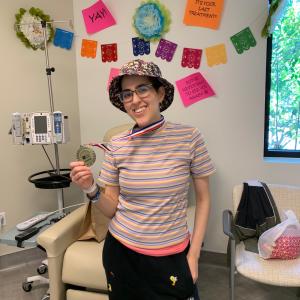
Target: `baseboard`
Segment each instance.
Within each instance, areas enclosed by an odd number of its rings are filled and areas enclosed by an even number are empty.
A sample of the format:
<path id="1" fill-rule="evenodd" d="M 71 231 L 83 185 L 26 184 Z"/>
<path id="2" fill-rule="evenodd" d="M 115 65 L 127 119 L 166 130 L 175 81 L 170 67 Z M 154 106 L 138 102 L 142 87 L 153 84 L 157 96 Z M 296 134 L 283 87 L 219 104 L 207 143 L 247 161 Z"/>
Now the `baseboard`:
<path id="1" fill-rule="evenodd" d="M 0 270 L 1 270 L 12 267 L 17 265 L 36 260 L 42 260 L 46 258 L 46 253 L 42 250 L 40 248 L 36 247 L 36 248 L 25 249 L 25 250 L 0 256 Z"/>
<path id="2" fill-rule="evenodd" d="M 221 266 L 227 266 L 227 255 L 224 253 L 219 253 L 203 250 L 202 249 L 199 262 L 202 263 L 207 264 L 211 264 Z"/>

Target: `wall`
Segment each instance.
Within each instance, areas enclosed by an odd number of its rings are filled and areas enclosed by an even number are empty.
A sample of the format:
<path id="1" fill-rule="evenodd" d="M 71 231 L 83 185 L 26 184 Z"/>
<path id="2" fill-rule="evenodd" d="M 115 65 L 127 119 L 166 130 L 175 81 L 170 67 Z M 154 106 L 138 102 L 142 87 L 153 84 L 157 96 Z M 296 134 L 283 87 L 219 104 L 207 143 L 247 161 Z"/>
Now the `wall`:
<path id="1" fill-rule="evenodd" d="M 247 179 L 259 179 L 266 182 L 299 185 L 299 177 L 300 165 L 287 163 L 266 163 L 263 158 L 264 111 L 265 84 L 266 40 L 259 36 L 267 15 L 267 1 L 225 0 L 224 10 L 219 31 L 198 27 L 184 26 L 182 20 L 186 1 L 161 0 L 173 14 L 170 32 L 164 38 L 179 44 L 173 60 L 169 63 L 154 56 L 157 44 L 151 44 L 151 54 L 142 58 L 158 63 L 165 77 L 173 82 L 196 71 L 180 67 L 182 47 L 203 48 L 224 42 L 227 50 L 228 63 L 208 68 L 204 52 L 200 71 L 216 91 L 216 96 L 197 103 L 187 108 L 183 107 L 177 91 L 172 105 L 164 114 L 166 119 L 197 126 L 205 136 L 209 150 L 217 168 L 217 173 L 211 177 L 212 208 L 205 243 L 205 249 L 218 252 L 226 252 L 226 240 L 222 230 L 222 210 L 231 206 L 232 186 Z M 77 38 L 76 45 L 77 73 L 82 142 L 99 141 L 108 128 L 130 121 L 127 115 L 114 108 L 109 102 L 106 87 L 110 67 L 117 67 L 134 58 L 131 45 L 131 38 L 136 36 L 131 25 L 134 10 L 142 2 L 138 0 L 125 1 L 119 0 L 104 1 L 117 21 L 116 25 L 89 36 L 86 32 L 82 17 L 81 10 L 93 4 L 95 0 L 74 0 L 74 18 Z M 99 51 L 96 59 L 81 58 L 80 53 L 82 37 L 96 40 L 101 44 L 118 42 L 118 61 L 114 63 L 102 63 Z M 257 46 L 239 56 L 228 38 L 249 25 L 257 41 Z M 98 163 L 93 167 L 96 175 L 99 170 L 103 154 L 98 151 Z"/>
<path id="2" fill-rule="evenodd" d="M 0 57 L 1 70 L 0 74 L 1 92 L 0 129 L 1 148 L 0 163 L 1 167 L 0 180 L 1 190 L 0 211 L 5 211 L 7 216 L 7 224 L 0 233 L 5 232 L 16 224 L 30 217 L 34 212 L 43 211 L 51 211 L 57 209 L 57 195 L 55 190 L 44 190 L 36 188 L 26 179 L 32 174 L 52 168 L 40 146 L 25 146 L 13 145 L 11 137 L 7 134 L 11 124 L 11 114 L 15 112 L 50 111 L 47 80 L 45 69 L 45 55 L 43 51 L 35 51 L 26 48 L 16 36 L 14 29 L 15 15 L 21 7 L 28 9 L 33 6 L 41 9 L 55 20 L 68 20 L 73 18 L 73 4 L 71 0 L 63 1 L 56 0 L 52 1 L 28 1 L 12 0 L 1 2 L 0 19 L 0 34 L 1 38 Z M 52 75 L 52 80 L 55 110 L 60 110 L 69 116 L 70 123 L 71 139 L 70 143 L 59 146 L 60 164 L 62 168 L 68 167 L 69 161 L 74 159 L 76 151 L 80 143 L 80 131 L 76 75 L 75 53 L 74 48 L 70 51 L 49 45 L 49 52 L 50 66 L 56 67 L 56 71 Z M 65 205 L 72 204 L 81 201 L 82 195 L 77 188 L 64 189 Z M 0 256 L 20 249 L 10 246 L 0 245 Z M 54 161 L 53 145 L 45 147 Z M 60 29 L 69 27 L 61 24 Z"/>

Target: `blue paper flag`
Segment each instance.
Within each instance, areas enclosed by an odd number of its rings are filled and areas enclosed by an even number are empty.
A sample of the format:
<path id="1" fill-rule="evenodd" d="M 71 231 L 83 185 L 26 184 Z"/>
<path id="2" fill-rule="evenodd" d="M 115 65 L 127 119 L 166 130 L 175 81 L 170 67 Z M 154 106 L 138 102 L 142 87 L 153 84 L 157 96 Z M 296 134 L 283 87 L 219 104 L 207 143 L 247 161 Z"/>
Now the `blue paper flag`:
<path id="1" fill-rule="evenodd" d="M 143 55 L 149 55 L 150 53 L 150 42 L 148 41 L 146 41 L 137 37 L 133 38 L 132 37 L 133 52 L 134 56 Z"/>
<path id="2" fill-rule="evenodd" d="M 56 28 L 56 29 L 53 42 L 55 46 L 67 49 L 71 49 L 74 33 L 58 28 Z"/>

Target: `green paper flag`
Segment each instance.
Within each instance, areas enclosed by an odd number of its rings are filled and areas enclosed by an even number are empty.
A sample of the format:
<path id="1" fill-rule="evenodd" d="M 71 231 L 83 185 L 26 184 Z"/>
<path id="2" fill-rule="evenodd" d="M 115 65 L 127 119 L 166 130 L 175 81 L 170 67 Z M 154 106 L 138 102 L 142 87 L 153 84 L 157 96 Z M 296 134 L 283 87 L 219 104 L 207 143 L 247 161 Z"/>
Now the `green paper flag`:
<path id="1" fill-rule="evenodd" d="M 251 46 L 252 47 L 256 46 L 256 41 L 249 27 L 248 27 L 231 37 L 230 38 L 238 54 L 242 54 L 245 50 L 249 50 Z"/>

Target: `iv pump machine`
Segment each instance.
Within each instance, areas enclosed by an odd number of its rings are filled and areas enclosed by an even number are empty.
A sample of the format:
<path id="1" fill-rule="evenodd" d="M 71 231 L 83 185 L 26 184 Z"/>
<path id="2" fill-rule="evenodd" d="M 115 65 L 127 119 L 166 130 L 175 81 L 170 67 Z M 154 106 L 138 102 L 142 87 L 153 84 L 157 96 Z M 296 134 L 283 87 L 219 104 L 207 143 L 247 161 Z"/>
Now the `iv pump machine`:
<path id="1" fill-rule="evenodd" d="M 69 141 L 69 134 L 68 117 L 63 115 L 59 110 L 54 112 L 43 112 L 21 113 L 16 112 L 12 114 L 12 123 L 11 132 L 13 139 L 13 144 L 19 144 L 23 145 L 28 144 L 34 145 L 59 144 L 65 143 Z"/>

